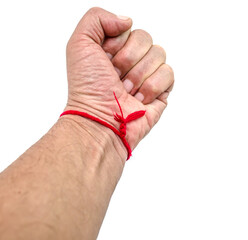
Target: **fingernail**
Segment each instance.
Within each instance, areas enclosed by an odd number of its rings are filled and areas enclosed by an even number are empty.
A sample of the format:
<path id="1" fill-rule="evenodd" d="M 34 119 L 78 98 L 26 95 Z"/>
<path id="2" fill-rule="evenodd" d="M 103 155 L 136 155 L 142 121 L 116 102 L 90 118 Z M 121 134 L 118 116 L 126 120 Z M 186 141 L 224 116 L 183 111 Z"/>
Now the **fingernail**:
<path id="1" fill-rule="evenodd" d="M 113 58 L 112 54 L 111 54 L 107 52 L 106 53 L 106 54 L 110 60 Z"/>
<path id="2" fill-rule="evenodd" d="M 129 20 L 130 18 L 126 16 L 118 15 L 117 17 L 122 20 Z"/>
<path id="3" fill-rule="evenodd" d="M 114 67 L 118 75 L 121 76 L 121 71 L 116 67 Z"/>
<path id="4" fill-rule="evenodd" d="M 142 93 L 138 92 L 134 97 L 141 102 L 144 100 L 144 95 Z"/>
<path id="5" fill-rule="evenodd" d="M 133 82 L 128 79 L 126 79 L 123 83 L 124 87 L 129 94 L 133 88 L 134 84 L 132 83 Z"/>

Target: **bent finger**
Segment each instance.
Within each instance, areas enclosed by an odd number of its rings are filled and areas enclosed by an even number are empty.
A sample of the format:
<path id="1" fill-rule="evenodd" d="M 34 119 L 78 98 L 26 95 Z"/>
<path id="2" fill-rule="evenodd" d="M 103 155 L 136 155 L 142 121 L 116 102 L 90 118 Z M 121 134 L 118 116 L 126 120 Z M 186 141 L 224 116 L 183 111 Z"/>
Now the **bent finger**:
<path id="1" fill-rule="evenodd" d="M 150 77 L 146 79 L 138 91 L 134 96 L 144 104 L 148 104 L 152 102 L 160 95 L 172 86 L 174 82 L 174 74 L 172 69 L 169 65 L 165 64 L 162 64 L 157 70 L 157 71 L 153 73 Z"/>
<path id="2" fill-rule="evenodd" d="M 158 45 L 153 45 L 148 52 L 126 75 L 123 80 L 123 83 L 128 93 L 132 94 L 133 96 L 140 87 L 145 80 L 150 76 L 165 62 L 166 58 L 166 54 L 163 48 Z"/>
<path id="3" fill-rule="evenodd" d="M 151 48 L 152 44 L 152 39 L 150 35 L 146 32 L 143 30 L 134 30 L 130 35 L 126 43 L 122 49 L 118 52 L 112 60 L 113 65 L 120 71 L 120 78 L 123 78 L 144 56 L 149 50 Z"/>
<path id="4" fill-rule="evenodd" d="M 130 34 L 131 30 L 129 28 L 129 30 L 123 33 L 117 37 L 109 37 L 104 40 L 102 47 L 103 49 L 106 53 L 110 60 L 114 57 L 119 50 L 122 49 L 126 42 Z"/>

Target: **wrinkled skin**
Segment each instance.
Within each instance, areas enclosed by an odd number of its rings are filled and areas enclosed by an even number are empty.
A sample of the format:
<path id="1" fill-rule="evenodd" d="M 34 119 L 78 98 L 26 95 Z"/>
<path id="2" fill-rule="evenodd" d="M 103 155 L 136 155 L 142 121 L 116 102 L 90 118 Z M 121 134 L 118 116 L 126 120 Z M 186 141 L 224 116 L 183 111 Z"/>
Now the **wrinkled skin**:
<path id="1" fill-rule="evenodd" d="M 120 19 L 115 15 L 99 8 L 91 8 L 81 20 L 71 37 L 67 45 L 67 66 L 69 93 L 68 96 L 68 102 L 65 110 L 71 109 L 86 112 L 106 121 L 117 128 L 119 128 L 119 124 L 114 120 L 113 115 L 116 112 L 120 114 L 120 111 L 112 93 L 115 92 L 124 113 L 124 117 L 133 112 L 139 110 L 146 110 L 145 116 L 128 124 L 126 138 L 133 150 L 138 143 L 151 129 L 159 119 L 163 111 L 167 105 L 167 97 L 172 88 L 174 81 L 173 70 L 165 63 L 165 52 L 161 47 L 152 45 L 152 40 L 149 34 L 142 30 L 131 31 L 132 19 Z M 123 82 L 129 73 L 132 74 L 134 86 L 132 90 L 128 92 L 125 88 Z M 140 91 L 144 94 L 144 98 L 142 102 L 133 96 Z M 151 73 L 144 77 L 145 73 L 150 68 Z M 144 61 L 148 51 L 152 53 Z M 156 77 L 155 73 L 160 68 L 160 72 Z M 151 69 L 154 64 L 154 70 Z"/>

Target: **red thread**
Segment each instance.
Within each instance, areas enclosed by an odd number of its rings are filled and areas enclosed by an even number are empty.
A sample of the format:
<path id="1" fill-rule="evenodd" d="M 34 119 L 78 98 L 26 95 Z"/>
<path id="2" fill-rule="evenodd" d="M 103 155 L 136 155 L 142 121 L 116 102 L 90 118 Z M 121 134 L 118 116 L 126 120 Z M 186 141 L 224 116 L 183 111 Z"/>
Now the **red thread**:
<path id="1" fill-rule="evenodd" d="M 122 109 L 118 100 L 114 92 L 113 92 L 115 99 L 119 107 L 121 115 L 120 115 L 116 113 L 114 114 L 114 118 L 118 123 L 119 121 L 120 125 L 119 130 L 114 127 L 108 123 L 98 118 L 88 114 L 87 113 L 74 110 L 68 110 L 64 112 L 60 115 L 60 117 L 64 115 L 70 114 L 74 115 L 78 115 L 92 120 L 101 124 L 110 129 L 117 135 L 120 137 L 123 143 L 127 150 L 128 154 L 127 160 L 131 157 L 132 153 L 132 151 L 125 137 L 126 135 L 126 125 L 127 123 L 142 117 L 143 116 L 144 116 L 146 111 L 142 110 L 134 112 L 130 114 L 125 118 L 124 118 L 123 114 Z"/>

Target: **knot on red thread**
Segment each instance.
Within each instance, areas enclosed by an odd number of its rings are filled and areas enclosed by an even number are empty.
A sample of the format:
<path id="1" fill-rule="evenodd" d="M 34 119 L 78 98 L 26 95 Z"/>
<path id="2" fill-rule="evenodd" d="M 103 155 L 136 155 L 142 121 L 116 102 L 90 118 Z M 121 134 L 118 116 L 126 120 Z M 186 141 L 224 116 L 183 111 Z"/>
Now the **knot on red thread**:
<path id="1" fill-rule="evenodd" d="M 134 112 L 127 116 L 127 118 L 124 118 L 122 110 L 117 98 L 116 97 L 115 93 L 114 92 L 114 96 L 119 107 L 121 114 L 122 115 L 116 114 L 118 113 L 114 114 L 114 119 L 118 122 L 120 122 L 120 125 L 119 130 L 117 129 L 107 122 L 104 121 L 94 116 L 90 115 L 87 113 L 74 110 L 68 110 L 64 112 L 60 115 L 60 117 L 64 115 L 70 114 L 74 115 L 78 115 L 92 120 L 101 124 L 104 126 L 109 128 L 110 129 L 121 138 L 122 141 L 127 150 L 128 154 L 127 159 L 128 160 L 132 154 L 132 152 L 131 148 L 128 143 L 125 137 L 126 135 L 126 124 L 131 121 L 135 120 L 145 115 L 145 111 L 142 111 L 144 110 Z"/>
<path id="2" fill-rule="evenodd" d="M 126 135 L 126 124 L 125 123 L 121 123 L 120 127 L 119 131 L 120 129 L 120 134 L 123 139 Z"/>
<path id="3" fill-rule="evenodd" d="M 120 137 L 123 138 L 126 136 L 126 119 L 122 116 L 120 116 L 120 115 L 116 113 L 114 116 L 114 119 L 118 122 L 120 122 L 120 126 L 119 130 L 120 134 Z"/>
<path id="4" fill-rule="evenodd" d="M 114 118 L 117 122 L 120 122 L 120 126 L 119 130 L 120 136 L 122 139 L 125 138 L 126 134 L 126 124 L 131 121 L 135 120 L 145 115 L 145 111 L 137 111 L 127 116 L 127 118 L 124 118 L 123 114 L 122 109 L 116 96 L 114 92 L 114 96 L 119 107 L 121 114 L 122 115 L 115 113 Z"/>
<path id="5" fill-rule="evenodd" d="M 119 130 L 114 127 L 110 124 L 96 117 L 84 112 L 80 112 L 75 110 L 68 110 L 64 112 L 60 115 L 60 117 L 67 114 L 79 115 L 79 116 L 87 118 L 99 123 L 106 127 L 107 127 L 113 131 L 116 135 L 120 136 L 121 139 L 127 150 L 128 155 L 127 157 L 127 161 L 132 155 L 132 150 L 127 141 L 125 137 L 126 135 L 126 127 L 127 123 L 144 116 L 146 111 L 140 110 L 142 111 L 137 111 L 128 115 L 125 119 L 119 102 L 114 93 L 115 99 L 118 104 L 121 114 L 122 115 L 117 114 L 117 112 L 114 116 L 114 119 L 121 124 Z"/>

